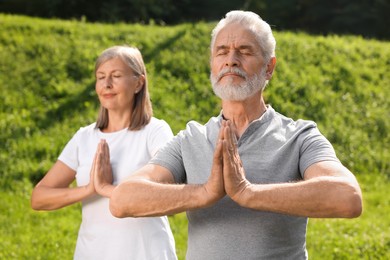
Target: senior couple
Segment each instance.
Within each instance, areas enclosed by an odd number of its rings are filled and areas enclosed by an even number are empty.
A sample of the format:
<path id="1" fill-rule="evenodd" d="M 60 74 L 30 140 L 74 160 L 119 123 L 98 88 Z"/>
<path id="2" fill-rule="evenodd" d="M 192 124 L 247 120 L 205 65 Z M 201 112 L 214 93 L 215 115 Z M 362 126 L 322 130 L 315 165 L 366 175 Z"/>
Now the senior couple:
<path id="1" fill-rule="evenodd" d="M 356 178 L 338 159 L 332 146 L 312 121 L 294 120 L 279 113 L 264 102 L 263 91 L 272 76 L 276 65 L 275 48 L 276 42 L 269 25 L 255 13 L 242 11 L 231 11 L 216 25 L 211 36 L 210 78 L 214 92 L 221 100 L 222 111 L 203 125 L 191 120 L 174 138 L 168 123 L 153 117 L 145 66 L 140 52 L 134 47 L 118 46 L 107 49 L 98 57 L 95 68 L 96 84 L 95 89 L 101 105 L 97 121 L 79 130 L 68 143 L 53 166 L 33 190 L 31 204 L 35 210 L 53 210 L 82 201 L 82 219 L 74 255 L 74 259 L 177 259 L 174 240 L 166 215 L 187 212 L 188 232 L 187 259 L 307 259 L 306 232 L 308 218 L 357 218 L 362 212 L 362 194 Z M 76 179 L 77 186 L 70 185 Z"/>

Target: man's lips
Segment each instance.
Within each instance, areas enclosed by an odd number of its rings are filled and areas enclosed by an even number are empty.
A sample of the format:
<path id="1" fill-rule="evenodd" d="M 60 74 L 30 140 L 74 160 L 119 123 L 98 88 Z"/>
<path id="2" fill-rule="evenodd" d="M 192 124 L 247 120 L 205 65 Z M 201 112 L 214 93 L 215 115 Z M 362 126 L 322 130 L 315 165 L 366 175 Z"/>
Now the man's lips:
<path id="1" fill-rule="evenodd" d="M 229 77 L 229 76 L 233 77 L 237 77 L 244 78 L 243 76 L 233 72 L 227 72 L 229 73 L 224 73 L 224 74 L 220 76 L 219 80 L 223 78 L 224 77 Z"/>
<path id="2" fill-rule="evenodd" d="M 221 76 L 237 76 L 242 77 L 242 76 L 236 73 L 234 73 L 228 72 L 230 73 L 226 73 Z"/>

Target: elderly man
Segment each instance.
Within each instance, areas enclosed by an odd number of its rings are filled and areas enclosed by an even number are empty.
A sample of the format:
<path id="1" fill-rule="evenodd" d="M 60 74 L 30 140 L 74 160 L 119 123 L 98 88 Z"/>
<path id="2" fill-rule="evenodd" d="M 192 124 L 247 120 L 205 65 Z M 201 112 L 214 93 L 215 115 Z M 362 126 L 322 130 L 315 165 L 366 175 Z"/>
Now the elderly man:
<path id="1" fill-rule="evenodd" d="M 306 231 L 307 217 L 336 217 L 351 218 L 358 217 L 362 210 L 362 197 L 360 188 L 353 174 L 340 163 L 331 144 L 319 131 L 314 122 L 301 120 L 295 121 L 278 113 L 269 105 L 265 104 L 262 93 L 275 68 L 275 40 L 269 25 L 253 12 L 231 11 L 221 20 L 212 32 L 211 51 L 211 80 L 215 94 L 222 99 L 222 111 L 217 117 L 213 117 L 204 125 L 192 122 L 161 150 L 151 162 L 114 189 L 102 181 L 100 189 L 109 189 L 111 193 L 110 208 L 113 215 L 119 217 L 159 216 L 187 211 L 188 220 L 188 238 L 187 259 L 307 259 Z M 109 171 L 101 170 L 102 179 Z M 102 158 L 109 156 L 103 153 Z"/>

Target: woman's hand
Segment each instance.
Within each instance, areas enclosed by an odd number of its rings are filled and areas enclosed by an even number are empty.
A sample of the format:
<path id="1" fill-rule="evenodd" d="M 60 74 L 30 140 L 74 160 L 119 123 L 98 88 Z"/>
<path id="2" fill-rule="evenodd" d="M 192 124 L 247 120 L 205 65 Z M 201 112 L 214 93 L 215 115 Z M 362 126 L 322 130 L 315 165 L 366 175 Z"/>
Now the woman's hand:
<path id="1" fill-rule="evenodd" d="M 85 186 L 84 186 L 87 192 L 87 194 L 91 195 L 96 193 L 94 181 L 94 177 L 95 173 L 96 163 L 98 154 L 96 151 L 94 158 L 92 166 L 90 172 L 90 179 L 89 183 Z"/>
<path id="2" fill-rule="evenodd" d="M 92 177 L 95 189 L 98 194 L 106 197 L 110 197 L 114 186 L 112 185 L 113 181 L 112 168 L 111 170 L 110 157 L 109 148 L 107 143 L 103 138 L 98 145 L 97 151 L 95 157 L 94 163 L 92 167 Z"/>

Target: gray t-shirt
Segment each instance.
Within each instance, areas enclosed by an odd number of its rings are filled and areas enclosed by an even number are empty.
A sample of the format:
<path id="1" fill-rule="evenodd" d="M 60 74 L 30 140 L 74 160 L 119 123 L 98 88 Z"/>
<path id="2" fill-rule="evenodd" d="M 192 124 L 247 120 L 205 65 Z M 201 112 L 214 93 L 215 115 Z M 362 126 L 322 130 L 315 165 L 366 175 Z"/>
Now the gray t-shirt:
<path id="1" fill-rule="evenodd" d="M 188 236 L 187 259 L 224 259 L 307 259 L 306 242 L 306 234 L 307 218 L 254 210 L 241 207 L 226 196 L 210 208 L 187 211 L 188 223 Z M 267 111 L 258 119 L 252 122 L 238 141 L 238 151 L 244 167 L 246 176 L 250 182 L 259 184 L 282 183 L 302 180 L 305 170 L 312 164 L 322 161 L 339 161 L 330 142 L 320 133 L 314 122 L 302 120 L 294 121 L 276 112 L 269 105 Z M 202 184 L 206 182 L 210 174 L 214 150 L 217 140 L 222 118 L 222 113 L 217 117 L 213 117 L 204 126 L 192 121 L 188 123 L 186 129 L 182 131 L 169 143 L 159 151 L 151 163 L 160 165 L 170 170 L 177 183 Z"/>

